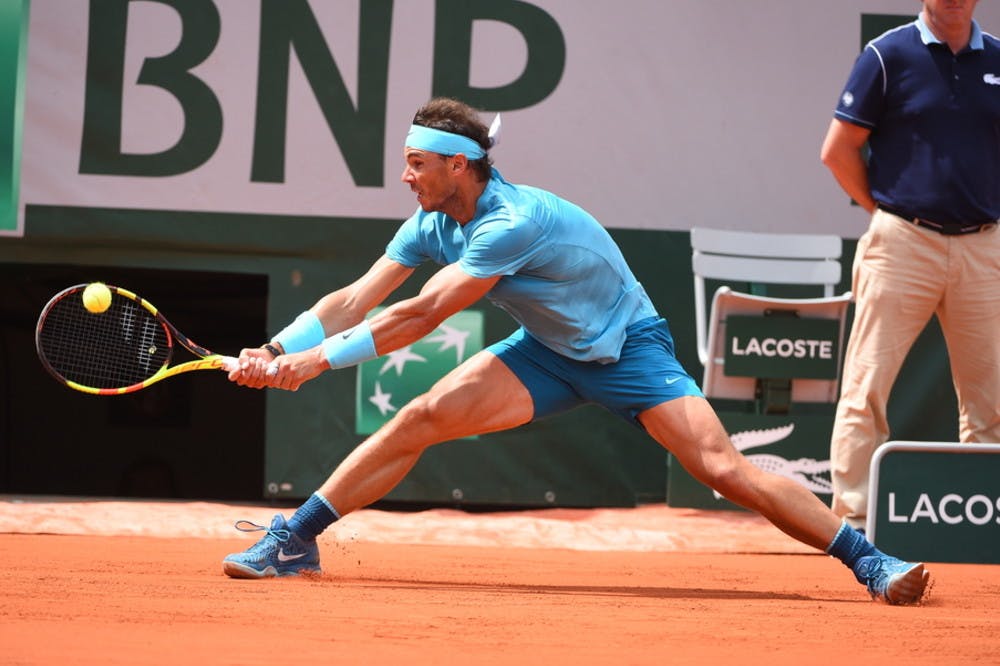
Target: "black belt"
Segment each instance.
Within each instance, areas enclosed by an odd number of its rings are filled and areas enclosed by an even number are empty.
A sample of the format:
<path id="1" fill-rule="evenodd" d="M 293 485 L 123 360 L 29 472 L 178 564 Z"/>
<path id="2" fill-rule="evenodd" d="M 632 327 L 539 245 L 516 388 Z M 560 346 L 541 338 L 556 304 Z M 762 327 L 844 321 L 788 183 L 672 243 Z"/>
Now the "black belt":
<path id="1" fill-rule="evenodd" d="M 879 203 L 878 202 L 877 207 L 882 210 L 912 224 L 935 231 L 943 235 L 961 235 L 980 232 L 997 226 L 997 221 L 967 225 L 955 224 L 942 224 L 930 221 L 916 216 L 904 211 Z"/>

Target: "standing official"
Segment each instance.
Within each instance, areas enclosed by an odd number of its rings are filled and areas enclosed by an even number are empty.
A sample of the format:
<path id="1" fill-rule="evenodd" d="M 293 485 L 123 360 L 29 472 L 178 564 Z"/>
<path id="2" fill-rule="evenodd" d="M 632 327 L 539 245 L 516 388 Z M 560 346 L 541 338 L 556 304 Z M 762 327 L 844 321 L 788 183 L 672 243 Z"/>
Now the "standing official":
<path id="1" fill-rule="evenodd" d="M 1000 40 L 983 32 L 972 16 L 978 0 L 924 0 L 917 20 L 881 35 L 866 46 L 851 71 L 823 145 L 821 158 L 846 192 L 872 215 L 869 229 L 859 240 L 852 273 L 857 312 L 846 352 L 843 382 L 832 440 L 833 510 L 857 528 L 866 522 L 870 461 L 875 449 L 890 438 L 885 406 L 908 350 L 933 315 L 937 316 L 946 340 L 959 407 L 959 434 L 962 442 L 1000 442 L 1000 232 L 996 226 L 1000 211 Z M 871 152 L 866 164 L 863 151 L 866 142 Z"/>

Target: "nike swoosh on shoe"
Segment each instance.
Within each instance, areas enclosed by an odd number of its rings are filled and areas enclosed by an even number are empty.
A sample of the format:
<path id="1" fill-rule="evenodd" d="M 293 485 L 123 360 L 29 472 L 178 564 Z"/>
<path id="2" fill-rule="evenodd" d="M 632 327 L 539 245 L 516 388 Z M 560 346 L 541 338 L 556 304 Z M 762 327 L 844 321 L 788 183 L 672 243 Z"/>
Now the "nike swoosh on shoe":
<path id="1" fill-rule="evenodd" d="M 295 554 L 293 555 L 285 554 L 282 547 L 278 553 L 277 557 L 279 561 L 284 562 L 296 560 L 305 556 L 306 553 Z"/>

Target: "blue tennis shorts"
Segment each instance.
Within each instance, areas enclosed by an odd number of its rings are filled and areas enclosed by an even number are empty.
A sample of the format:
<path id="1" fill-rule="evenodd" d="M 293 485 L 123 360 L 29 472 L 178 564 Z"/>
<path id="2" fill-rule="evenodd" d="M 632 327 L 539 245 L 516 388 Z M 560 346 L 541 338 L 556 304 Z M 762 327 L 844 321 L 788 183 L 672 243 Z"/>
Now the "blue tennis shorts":
<path id="1" fill-rule="evenodd" d="M 520 328 L 507 338 L 486 348 L 510 368 L 528 390 L 534 402 L 534 421 L 589 403 L 599 404 L 633 424 L 642 427 L 636 418 L 642 411 L 683 396 L 704 396 L 697 384 L 675 358 L 673 341 L 666 320 L 653 316 L 635 323 L 626 329 L 626 339 L 619 360 L 613 363 L 585 362 L 568 358 L 548 348 Z"/>

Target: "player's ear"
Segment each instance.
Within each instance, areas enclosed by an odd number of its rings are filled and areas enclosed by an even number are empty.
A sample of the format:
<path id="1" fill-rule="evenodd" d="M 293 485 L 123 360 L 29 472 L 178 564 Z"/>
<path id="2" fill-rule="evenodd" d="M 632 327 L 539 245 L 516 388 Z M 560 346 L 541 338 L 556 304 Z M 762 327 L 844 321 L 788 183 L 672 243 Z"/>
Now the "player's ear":
<path id="1" fill-rule="evenodd" d="M 468 159 L 464 154 L 460 153 L 453 156 L 452 165 L 452 173 L 459 173 L 465 170 L 468 166 Z"/>

